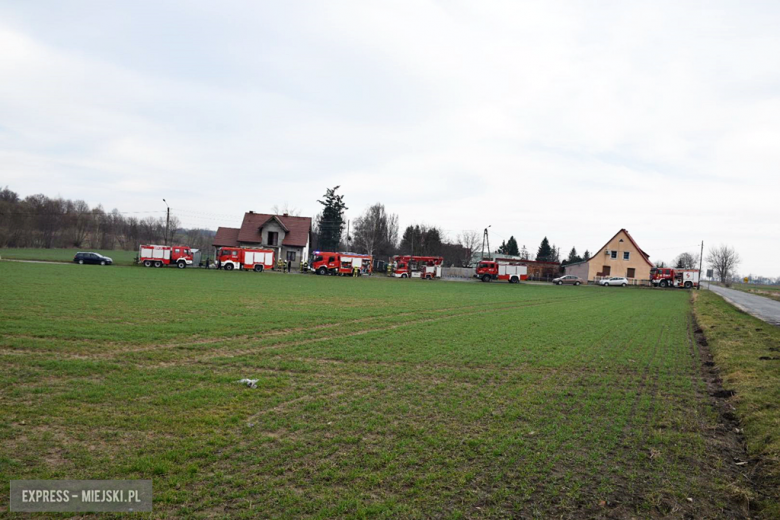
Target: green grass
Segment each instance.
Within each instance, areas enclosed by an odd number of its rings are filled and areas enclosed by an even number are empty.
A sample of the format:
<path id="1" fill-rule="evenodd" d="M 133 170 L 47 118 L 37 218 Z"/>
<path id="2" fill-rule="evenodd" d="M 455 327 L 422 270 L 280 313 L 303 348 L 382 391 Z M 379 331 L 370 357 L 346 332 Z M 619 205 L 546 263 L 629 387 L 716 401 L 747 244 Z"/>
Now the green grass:
<path id="1" fill-rule="evenodd" d="M 87 248 L 75 249 L 55 249 L 33 248 L 0 248 L 0 258 L 6 259 L 33 260 L 59 262 L 72 262 L 75 255 L 78 251 L 91 252 L 96 252 L 112 258 L 115 265 L 134 265 L 138 251 L 111 250 L 91 249 Z"/>
<path id="2" fill-rule="evenodd" d="M 744 481 L 725 462 L 711 434 L 719 422 L 702 382 L 699 355 L 693 341 L 689 292 L 614 288 L 430 282 L 384 278 L 343 278 L 197 270 L 127 269 L 1 262 L 0 333 L 0 478 L 154 479 L 155 517 L 415 517 L 578 517 L 743 516 Z M 236 383 L 243 377 L 259 379 L 256 390 Z M 0 490 L 0 503 L 7 503 L 8 487 Z"/>
<path id="3" fill-rule="evenodd" d="M 780 286 L 776 285 L 747 284 L 743 283 L 735 283 L 737 282 L 731 284 L 731 288 L 766 297 L 780 301 Z"/>
<path id="4" fill-rule="evenodd" d="M 702 291 L 696 300 L 695 309 L 696 317 L 707 338 L 715 361 L 721 372 L 725 387 L 736 390 L 736 395 L 732 400 L 743 425 L 749 454 L 762 462 L 760 475 L 768 480 L 764 486 L 774 491 L 768 500 L 766 513 L 768 518 L 780 518 L 780 505 L 778 501 L 780 485 L 780 328 L 761 321 L 737 309 L 711 291 Z"/>

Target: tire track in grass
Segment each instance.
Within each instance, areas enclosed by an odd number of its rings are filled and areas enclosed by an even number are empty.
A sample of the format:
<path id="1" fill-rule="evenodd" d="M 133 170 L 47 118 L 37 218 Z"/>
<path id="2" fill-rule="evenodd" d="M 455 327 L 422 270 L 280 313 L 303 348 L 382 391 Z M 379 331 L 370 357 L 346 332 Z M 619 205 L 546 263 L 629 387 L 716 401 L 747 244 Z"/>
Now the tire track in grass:
<path id="1" fill-rule="evenodd" d="M 184 343 L 176 343 L 128 348 L 121 348 L 95 354 L 60 354 L 62 359 L 115 359 L 121 355 L 167 350 L 220 343 L 226 343 L 230 344 L 249 340 L 282 337 L 301 333 L 314 332 L 344 326 L 390 319 L 394 320 L 399 317 L 424 315 L 448 312 L 466 309 L 478 309 L 474 312 L 456 313 L 438 317 L 409 320 L 386 327 L 376 327 L 345 334 L 340 334 L 296 342 L 283 342 L 269 346 L 274 347 L 287 345 L 296 346 L 313 342 L 365 334 L 375 331 L 391 330 L 419 323 L 436 321 L 475 314 L 480 314 L 524 307 L 529 307 L 564 302 L 577 302 L 594 298 L 590 296 L 573 299 L 560 298 L 526 301 L 521 305 L 512 304 L 506 305 L 491 303 L 415 311 L 362 318 L 308 327 L 300 327 L 253 335 L 234 336 L 229 338 L 211 338 Z M 39 353 L 16 349 L 11 350 L 0 350 L 0 355 L 24 353 L 35 354 Z"/>
<path id="2" fill-rule="evenodd" d="M 427 309 L 359 318 L 331 323 L 251 334 L 227 337 L 194 339 L 190 341 L 141 346 L 126 346 L 94 354 L 79 354 L 59 353 L 61 357 L 71 359 L 114 359 L 117 355 L 139 353 L 221 343 L 230 343 L 258 339 L 281 337 L 302 333 L 313 332 L 362 323 L 368 323 L 408 316 L 415 316 L 442 313 L 466 309 L 477 309 L 489 307 L 489 310 L 499 310 L 505 307 L 495 307 L 507 302 L 499 303 L 485 303 L 463 306 Z M 525 301 L 530 305 L 553 303 L 564 301 L 568 302 L 594 299 L 593 295 L 573 299 L 562 297 Z M 23 353 L 37 354 L 38 350 L 16 349 L 0 349 L 0 355 Z"/>
<path id="3" fill-rule="evenodd" d="M 280 342 L 267 345 L 260 345 L 253 347 L 239 350 L 227 349 L 221 349 L 209 352 L 207 356 L 192 357 L 188 359 L 141 366 L 167 366 L 198 363 L 212 359 L 238 357 L 272 349 L 287 347 L 296 347 L 314 343 L 348 338 L 365 335 L 374 332 L 385 332 L 408 327 L 425 323 L 437 322 L 449 319 L 482 314 L 490 312 L 502 312 L 524 308 L 541 306 L 560 302 L 556 299 L 519 305 L 512 305 L 468 312 L 415 320 L 410 320 L 384 327 L 376 327 L 347 333 L 326 336 L 291 342 Z M 566 301 L 581 301 L 582 299 Z"/>
<path id="4" fill-rule="evenodd" d="M 650 369 L 655 359 L 659 346 L 668 329 L 664 325 L 661 329 L 651 352 L 649 360 L 643 365 L 636 384 L 635 395 L 631 402 L 625 423 L 617 440 L 612 447 L 613 455 L 603 461 L 599 473 L 602 476 L 596 490 L 605 488 L 614 480 L 610 471 L 611 467 L 618 463 L 626 462 L 625 451 L 632 449 L 627 444 L 628 439 L 632 437 L 637 424 L 637 411 L 646 387 Z M 626 490 L 614 490 L 603 497 L 606 507 L 612 507 L 625 506 L 629 505 L 614 497 L 632 496 L 632 492 L 623 492 Z M 632 336 L 627 347 L 631 345 L 639 332 Z"/>

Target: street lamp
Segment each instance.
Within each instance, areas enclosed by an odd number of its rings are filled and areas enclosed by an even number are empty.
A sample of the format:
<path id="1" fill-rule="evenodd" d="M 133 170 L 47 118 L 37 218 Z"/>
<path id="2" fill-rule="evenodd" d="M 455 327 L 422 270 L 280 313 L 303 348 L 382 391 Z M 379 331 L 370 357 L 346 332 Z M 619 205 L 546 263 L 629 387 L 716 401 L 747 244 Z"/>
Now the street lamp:
<path id="1" fill-rule="evenodd" d="M 165 244 L 167 247 L 168 243 L 169 224 L 170 218 L 170 208 L 167 203 L 167 202 L 163 197 L 162 201 L 166 204 L 167 210 L 166 226 L 165 237 Z"/>

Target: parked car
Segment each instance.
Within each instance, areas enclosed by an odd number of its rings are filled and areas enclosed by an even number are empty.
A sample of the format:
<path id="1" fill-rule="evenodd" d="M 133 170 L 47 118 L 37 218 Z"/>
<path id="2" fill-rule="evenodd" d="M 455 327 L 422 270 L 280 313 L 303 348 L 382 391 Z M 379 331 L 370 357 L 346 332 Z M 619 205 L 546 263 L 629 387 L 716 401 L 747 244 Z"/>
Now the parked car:
<path id="1" fill-rule="evenodd" d="M 111 265 L 113 262 L 112 258 L 102 255 L 98 253 L 90 252 L 77 252 L 74 258 L 73 262 L 80 264 L 88 264 Z"/>
<path id="2" fill-rule="evenodd" d="M 624 277 L 612 277 L 607 279 L 602 279 L 599 283 L 603 286 L 622 286 L 624 287 L 628 285 L 628 279 Z"/>
<path id="3" fill-rule="evenodd" d="M 566 276 L 559 277 L 552 280 L 552 283 L 559 285 L 567 284 L 578 285 L 584 282 L 579 277 L 572 275 L 564 275 Z"/>

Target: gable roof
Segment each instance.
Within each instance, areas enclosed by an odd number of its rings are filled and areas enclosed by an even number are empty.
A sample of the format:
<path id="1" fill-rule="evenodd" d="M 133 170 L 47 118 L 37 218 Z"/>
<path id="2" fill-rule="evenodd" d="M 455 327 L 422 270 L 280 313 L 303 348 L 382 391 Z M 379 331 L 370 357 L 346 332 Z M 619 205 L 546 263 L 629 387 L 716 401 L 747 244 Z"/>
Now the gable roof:
<path id="1" fill-rule="evenodd" d="M 243 221 L 237 237 L 237 242 L 252 243 L 262 243 L 262 238 L 259 229 L 271 220 L 275 219 L 286 232 L 282 245 L 289 246 L 305 247 L 308 243 L 311 226 L 311 217 L 301 217 L 255 213 L 252 211 L 245 213 Z"/>
<path id="2" fill-rule="evenodd" d="M 618 236 L 621 232 L 625 234 L 629 240 L 640 254 L 642 258 L 651 268 L 655 266 L 649 261 L 649 257 L 637 244 L 626 229 L 621 229 L 600 248 L 588 261 L 589 261 L 597 257 L 601 253 L 614 238 Z"/>
<path id="3" fill-rule="evenodd" d="M 237 228 L 218 227 L 218 229 L 212 243 L 212 246 L 217 247 L 234 247 L 238 246 L 238 237 L 239 229 Z"/>
<path id="4" fill-rule="evenodd" d="M 270 222 L 274 222 L 280 226 L 286 233 L 290 231 L 289 230 L 277 215 L 272 215 L 269 219 L 264 222 L 260 227 L 260 229 Z"/>

